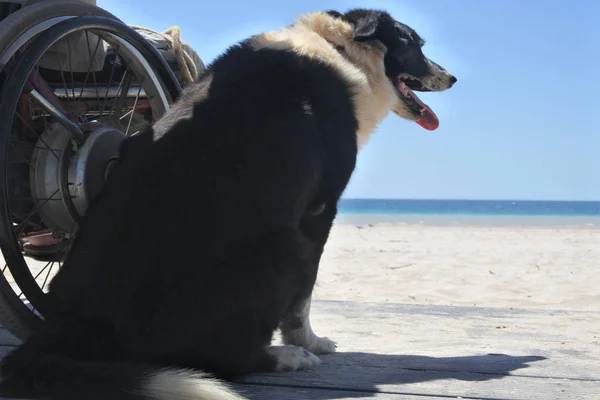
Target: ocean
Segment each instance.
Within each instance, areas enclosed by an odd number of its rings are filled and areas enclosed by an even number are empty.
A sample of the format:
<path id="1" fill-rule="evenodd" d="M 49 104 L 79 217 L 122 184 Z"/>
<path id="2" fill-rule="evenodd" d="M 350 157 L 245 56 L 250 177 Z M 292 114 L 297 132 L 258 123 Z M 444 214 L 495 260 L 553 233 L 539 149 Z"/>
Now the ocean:
<path id="1" fill-rule="evenodd" d="M 555 226 L 589 228 L 600 228 L 600 201 L 517 201 L 503 200 L 499 201 L 487 200 L 412 200 L 390 199 L 341 199 L 338 208 L 339 212 L 336 223 L 364 224 L 389 223 L 439 225 L 530 226 Z"/>

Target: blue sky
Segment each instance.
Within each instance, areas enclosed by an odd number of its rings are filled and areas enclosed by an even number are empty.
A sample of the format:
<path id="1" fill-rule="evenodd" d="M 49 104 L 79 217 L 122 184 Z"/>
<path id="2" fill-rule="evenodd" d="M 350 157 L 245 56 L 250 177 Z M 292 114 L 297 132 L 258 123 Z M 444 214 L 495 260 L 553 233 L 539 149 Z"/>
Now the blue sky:
<path id="1" fill-rule="evenodd" d="M 364 1 L 308 0 L 291 2 L 262 0 L 218 1 L 98 0 L 98 5 L 112 12 L 127 23 L 142 25 L 157 30 L 164 30 L 173 25 L 181 26 L 182 38 L 190 43 L 207 63 L 231 44 L 255 33 L 288 25 L 299 13 L 329 9 L 345 10 L 357 6 L 386 9 L 398 20 L 408 24 L 427 40 L 424 52 L 458 77 L 458 82 L 450 91 L 419 95 L 437 114 L 441 122 L 438 130 L 432 132 L 390 114 L 359 156 L 358 166 L 344 197 L 373 198 L 600 200 L 600 90 L 600 2 L 595 0 L 374 0 Z"/>

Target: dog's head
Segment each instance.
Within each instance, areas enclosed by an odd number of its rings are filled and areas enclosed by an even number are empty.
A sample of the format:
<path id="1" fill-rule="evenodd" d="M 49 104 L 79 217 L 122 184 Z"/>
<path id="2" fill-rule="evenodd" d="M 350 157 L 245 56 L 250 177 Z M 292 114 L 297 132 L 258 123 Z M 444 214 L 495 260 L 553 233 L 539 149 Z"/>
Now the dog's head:
<path id="1" fill-rule="evenodd" d="M 425 128 L 430 130 L 438 128 L 439 122 L 434 112 L 418 98 L 414 91 L 443 91 L 453 86 L 457 79 L 438 64 L 427 58 L 423 53 L 424 40 L 410 27 L 394 19 L 391 15 L 384 11 L 361 9 L 355 9 L 342 14 L 335 11 L 326 11 L 330 16 L 341 19 L 349 23 L 353 28 L 352 41 L 363 46 L 370 46 L 381 50 L 384 58 L 383 63 L 385 70 L 385 74 L 396 91 L 398 102 L 393 112 L 406 119 L 415 121 Z"/>

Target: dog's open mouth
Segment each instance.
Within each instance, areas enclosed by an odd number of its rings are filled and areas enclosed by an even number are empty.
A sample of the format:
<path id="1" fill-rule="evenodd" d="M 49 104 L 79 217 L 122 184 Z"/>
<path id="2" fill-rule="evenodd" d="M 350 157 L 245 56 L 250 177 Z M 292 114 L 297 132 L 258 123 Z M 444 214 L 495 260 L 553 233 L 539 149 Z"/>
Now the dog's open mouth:
<path id="1" fill-rule="evenodd" d="M 412 90 L 426 91 L 430 91 L 422 85 L 420 81 L 403 76 L 397 78 L 397 90 L 407 105 L 420 115 L 420 117 L 416 122 L 424 128 L 430 130 L 436 130 L 439 126 L 439 120 L 436 115 L 431 109 L 431 108 L 421 101 L 417 95 Z"/>

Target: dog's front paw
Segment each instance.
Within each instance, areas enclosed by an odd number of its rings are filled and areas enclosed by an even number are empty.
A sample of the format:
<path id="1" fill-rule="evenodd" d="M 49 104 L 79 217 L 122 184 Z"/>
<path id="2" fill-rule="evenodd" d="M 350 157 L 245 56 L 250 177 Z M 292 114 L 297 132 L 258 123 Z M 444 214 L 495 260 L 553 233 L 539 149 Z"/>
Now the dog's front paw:
<path id="1" fill-rule="evenodd" d="M 328 354 L 336 351 L 337 346 L 335 342 L 327 337 L 320 337 L 316 335 L 309 329 L 304 328 L 289 332 L 285 332 L 283 336 L 284 343 L 290 345 L 302 346 L 315 354 Z"/>
<path id="2" fill-rule="evenodd" d="M 311 341 L 310 346 L 306 347 L 315 354 L 326 354 L 335 352 L 337 348 L 337 343 L 327 337 L 319 337 L 315 335 Z"/>
<path id="3" fill-rule="evenodd" d="M 268 350 L 277 360 L 276 371 L 280 372 L 287 371 L 294 371 L 310 367 L 321 363 L 321 360 L 314 354 L 303 347 L 291 345 L 286 345 L 282 346 L 271 346 Z"/>

